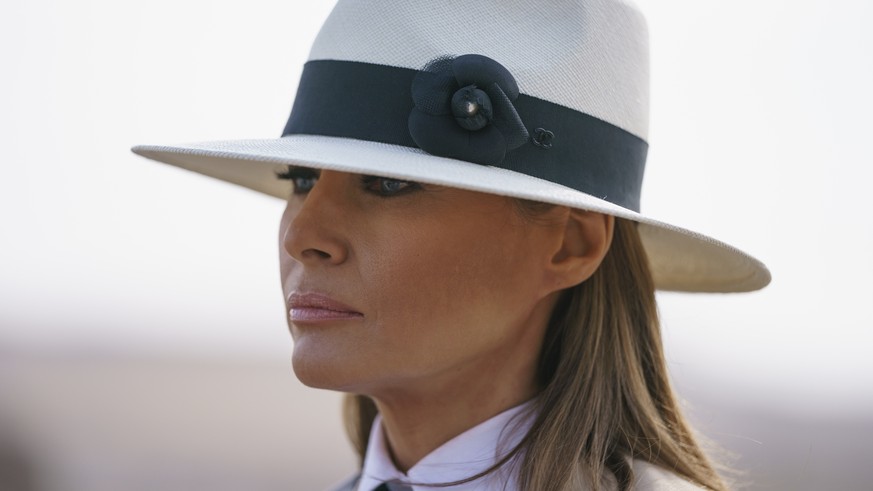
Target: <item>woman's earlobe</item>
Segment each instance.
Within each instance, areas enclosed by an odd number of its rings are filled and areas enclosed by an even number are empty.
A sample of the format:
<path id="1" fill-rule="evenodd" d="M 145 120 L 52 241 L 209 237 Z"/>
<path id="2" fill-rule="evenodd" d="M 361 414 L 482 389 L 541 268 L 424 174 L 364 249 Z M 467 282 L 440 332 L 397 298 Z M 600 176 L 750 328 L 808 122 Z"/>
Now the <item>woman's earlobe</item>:
<path id="1" fill-rule="evenodd" d="M 571 209 L 567 215 L 562 240 L 559 248 L 552 257 L 550 267 L 556 287 L 561 289 L 571 287 L 583 282 L 592 276 L 599 266 L 608 251 L 612 241 L 615 220 L 613 216 L 584 210 Z"/>

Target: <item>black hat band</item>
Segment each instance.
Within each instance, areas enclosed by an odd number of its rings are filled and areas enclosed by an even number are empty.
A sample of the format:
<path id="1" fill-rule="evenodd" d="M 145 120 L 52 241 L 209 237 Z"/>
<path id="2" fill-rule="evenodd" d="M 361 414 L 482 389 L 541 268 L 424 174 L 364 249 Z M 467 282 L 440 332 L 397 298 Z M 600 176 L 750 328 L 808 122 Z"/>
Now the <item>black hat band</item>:
<path id="1" fill-rule="evenodd" d="M 512 103 L 529 136 L 523 144 L 507 151 L 501 161 L 489 164 L 560 184 L 637 212 L 640 208 L 640 195 L 648 145 L 644 140 L 616 126 L 594 117 L 569 108 L 521 93 Z M 300 134 L 342 137 L 419 148 L 409 132 L 409 119 L 414 107 L 412 84 L 419 70 L 352 61 L 314 60 L 305 64 L 292 111 L 281 136 Z M 429 153 L 457 158 L 449 148 L 445 153 L 432 149 Z"/>

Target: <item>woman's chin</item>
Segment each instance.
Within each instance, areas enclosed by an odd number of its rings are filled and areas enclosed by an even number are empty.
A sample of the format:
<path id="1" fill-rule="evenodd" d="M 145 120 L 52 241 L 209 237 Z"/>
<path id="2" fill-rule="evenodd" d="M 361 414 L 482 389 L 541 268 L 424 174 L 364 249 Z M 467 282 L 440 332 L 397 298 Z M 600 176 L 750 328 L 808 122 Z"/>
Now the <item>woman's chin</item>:
<path id="1" fill-rule="evenodd" d="M 362 383 L 361 378 L 364 374 L 354 368 L 350 362 L 350 358 L 342 355 L 332 350 L 317 349 L 318 347 L 308 346 L 306 341 L 298 340 L 294 346 L 292 357 L 292 366 L 296 376 L 304 385 L 314 388 L 349 392 Z"/>

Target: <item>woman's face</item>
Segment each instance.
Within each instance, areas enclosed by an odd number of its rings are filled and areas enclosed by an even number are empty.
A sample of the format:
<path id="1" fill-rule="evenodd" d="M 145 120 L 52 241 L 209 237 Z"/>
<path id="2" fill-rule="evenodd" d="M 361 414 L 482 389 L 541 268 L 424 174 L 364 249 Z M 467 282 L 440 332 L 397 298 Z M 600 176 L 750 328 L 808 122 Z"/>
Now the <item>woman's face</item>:
<path id="1" fill-rule="evenodd" d="M 293 364 L 296 374 L 306 385 L 378 396 L 381 391 L 400 390 L 510 370 L 534 370 L 546 322 L 556 297 L 543 271 L 558 249 L 563 226 L 558 222 L 524 217 L 510 198 L 438 186 L 338 172 L 295 168 L 288 173 L 296 186 L 281 220 L 279 239 L 282 283 L 294 343 Z"/>

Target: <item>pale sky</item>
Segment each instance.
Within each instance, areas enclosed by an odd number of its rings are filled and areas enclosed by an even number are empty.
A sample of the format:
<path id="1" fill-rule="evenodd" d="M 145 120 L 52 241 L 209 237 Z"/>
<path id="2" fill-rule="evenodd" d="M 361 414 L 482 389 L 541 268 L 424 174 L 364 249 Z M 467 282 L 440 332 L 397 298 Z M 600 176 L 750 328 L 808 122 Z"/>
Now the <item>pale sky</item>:
<path id="1" fill-rule="evenodd" d="M 42 352 L 161 353 L 289 358 L 291 346 L 278 279 L 277 230 L 281 201 L 134 156 L 128 149 L 133 145 L 280 136 L 310 44 L 333 2 L 218 1 L 152 2 L 12 0 L 0 18 L 0 126 L 3 174 L 0 184 L 0 348 Z M 652 63 L 651 147 L 643 193 L 643 213 L 717 237 L 754 255 L 771 267 L 774 282 L 762 292 L 736 295 L 661 294 L 667 351 L 674 371 L 689 379 L 743 388 L 779 404 L 826 410 L 873 406 L 873 286 L 873 229 L 870 212 L 873 57 L 873 2 L 841 0 L 650 0 L 639 2 L 650 24 Z"/>

